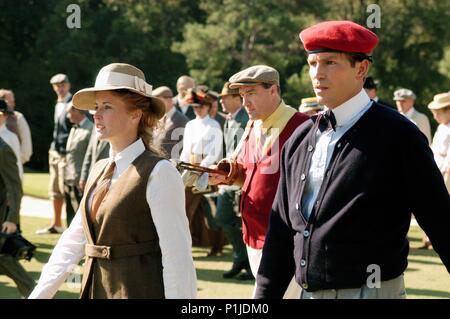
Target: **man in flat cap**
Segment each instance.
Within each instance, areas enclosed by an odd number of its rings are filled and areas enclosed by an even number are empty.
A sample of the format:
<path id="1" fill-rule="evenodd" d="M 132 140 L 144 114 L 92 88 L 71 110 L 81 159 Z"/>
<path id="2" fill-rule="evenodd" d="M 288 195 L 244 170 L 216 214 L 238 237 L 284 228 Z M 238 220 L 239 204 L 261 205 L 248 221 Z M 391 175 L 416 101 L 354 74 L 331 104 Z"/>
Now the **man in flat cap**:
<path id="1" fill-rule="evenodd" d="M 217 200 L 216 214 L 215 219 L 217 223 L 223 230 L 225 236 L 232 247 L 233 253 L 233 264 L 231 269 L 223 274 L 223 278 L 231 278 L 236 277 L 240 280 L 254 279 L 249 264 L 246 248 L 242 238 L 242 221 L 239 215 L 239 197 L 238 193 L 241 187 L 234 185 L 220 185 Z M 223 110 L 228 113 L 224 125 L 224 151 L 226 157 L 231 157 L 237 146 L 243 134 L 249 118 L 247 113 L 242 103 L 238 88 L 230 89 L 230 83 L 226 82 L 223 87 L 220 95 L 220 99 Z"/>
<path id="2" fill-rule="evenodd" d="M 381 104 L 389 107 L 394 109 L 394 106 L 380 99 L 377 95 L 377 93 L 378 81 L 374 80 L 374 78 L 370 76 L 365 79 L 365 80 L 363 88 L 364 88 L 366 92 L 370 99 Z"/>
<path id="3" fill-rule="evenodd" d="M 299 112 L 301 112 L 310 116 L 316 115 L 318 113 L 323 110 L 324 106 L 318 102 L 317 97 L 308 97 L 310 98 L 305 98 L 301 99 L 301 103 L 299 107 Z"/>
<path id="4" fill-rule="evenodd" d="M 175 145 L 180 144 L 181 146 L 184 133 L 184 129 L 189 119 L 174 107 L 172 102 L 173 96 L 172 90 L 166 86 L 157 87 L 153 92 L 154 96 L 162 98 L 165 104 L 166 110 L 164 117 L 160 119 L 160 125 L 155 133 L 155 143 L 159 144 L 164 150 L 169 158 L 179 159 L 181 148 L 177 149 L 174 149 Z"/>
<path id="5" fill-rule="evenodd" d="M 240 209 L 243 222 L 243 236 L 246 246 L 252 273 L 256 276 L 261 258 L 268 225 L 271 208 L 279 178 L 279 163 L 281 148 L 297 127 L 307 120 L 307 116 L 284 103 L 280 94 L 279 72 L 270 66 L 262 65 L 255 65 L 237 73 L 229 79 L 231 89 L 238 88 L 250 120 L 241 140 L 234 153 L 231 160 L 237 163 L 237 178 L 228 182 L 228 184 L 242 185 L 242 191 Z M 293 281 L 291 286 L 286 293 L 286 297 L 290 297 L 296 290 L 299 295 L 298 285 Z M 223 176 L 213 176 L 210 183 L 225 183 Z"/>
<path id="6" fill-rule="evenodd" d="M 416 124 L 422 133 L 426 136 L 429 143 L 431 143 L 431 133 L 430 124 L 429 120 L 426 115 L 417 111 L 414 106 L 416 98 L 416 96 L 413 91 L 405 88 L 401 88 L 394 92 L 394 99 L 396 103 L 397 108 L 400 113 L 406 117 L 415 124 Z"/>
<path id="7" fill-rule="evenodd" d="M 302 31 L 299 36 L 308 55 L 309 73 L 318 101 L 326 106 L 327 110 L 298 128 L 285 145 L 281 156 L 280 181 L 272 209 L 269 226 L 257 279 L 256 298 L 281 298 L 293 275 L 302 287 L 301 298 L 406 298 L 403 274 L 406 268 L 409 246 L 407 235 L 413 211 L 419 224 L 428 235 L 446 267 L 450 272 L 450 242 L 447 237 L 450 226 L 450 198 L 425 137 L 414 124 L 397 112 L 370 100 L 363 88 L 364 80 L 369 70 L 372 52 L 378 42 L 377 35 L 352 21 L 328 21 L 317 24 Z"/>
<path id="8" fill-rule="evenodd" d="M 50 175 L 49 192 L 49 197 L 53 205 L 53 222 L 49 227 L 35 231 L 38 235 L 63 233 L 63 229 L 61 219 L 62 210 L 64 202 L 64 175 L 65 163 L 66 145 L 72 124 L 67 117 L 67 108 L 72 99 L 72 95 L 70 92 L 70 83 L 67 75 L 60 73 L 55 75 L 50 79 L 50 83 L 57 96 L 57 102 L 54 109 L 54 124 L 53 139 L 49 151 L 49 171 Z"/>

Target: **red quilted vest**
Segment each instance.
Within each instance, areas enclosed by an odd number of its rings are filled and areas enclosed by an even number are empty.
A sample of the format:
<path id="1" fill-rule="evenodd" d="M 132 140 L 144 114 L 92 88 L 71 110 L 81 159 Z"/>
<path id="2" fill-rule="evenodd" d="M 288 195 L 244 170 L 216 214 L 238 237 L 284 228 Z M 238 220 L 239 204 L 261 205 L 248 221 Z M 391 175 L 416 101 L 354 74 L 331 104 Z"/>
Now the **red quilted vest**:
<path id="1" fill-rule="evenodd" d="M 249 246 L 255 249 L 262 249 L 265 239 L 266 232 L 268 227 L 269 217 L 276 192 L 280 175 L 279 171 L 281 150 L 284 144 L 298 126 L 309 118 L 302 113 L 297 112 L 290 119 L 281 133 L 278 139 L 267 152 L 266 156 L 255 163 L 253 154 L 255 147 L 254 134 L 249 133 L 247 136 L 241 152 L 243 163 L 245 177 L 242 192 L 240 207 L 243 223 L 243 238 L 245 243 Z M 250 129 L 253 130 L 253 123 Z"/>

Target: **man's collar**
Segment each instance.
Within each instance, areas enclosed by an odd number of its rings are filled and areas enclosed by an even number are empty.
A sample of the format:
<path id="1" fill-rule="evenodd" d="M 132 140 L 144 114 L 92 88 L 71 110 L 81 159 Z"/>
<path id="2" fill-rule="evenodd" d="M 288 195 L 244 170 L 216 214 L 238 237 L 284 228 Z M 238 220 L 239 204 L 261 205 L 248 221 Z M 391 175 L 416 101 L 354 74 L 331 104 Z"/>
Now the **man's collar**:
<path id="1" fill-rule="evenodd" d="M 341 126 L 346 124 L 350 120 L 366 106 L 370 103 L 370 99 L 364 89 L 360 89 L 362 90 L 357 94 L 342 104 L 337 107 L 332 109 L 334 115 L 336 120 L 336 126 Z"/>

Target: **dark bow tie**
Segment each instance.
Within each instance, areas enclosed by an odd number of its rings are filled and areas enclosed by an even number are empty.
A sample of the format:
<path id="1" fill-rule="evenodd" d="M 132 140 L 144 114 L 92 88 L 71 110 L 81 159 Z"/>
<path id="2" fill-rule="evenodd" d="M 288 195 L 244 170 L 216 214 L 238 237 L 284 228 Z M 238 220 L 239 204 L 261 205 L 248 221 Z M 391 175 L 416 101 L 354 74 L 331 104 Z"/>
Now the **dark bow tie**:
<path id="1" fill-rule="evenodd" d="M 336 119 L 334 114 L 331 110 L 327 110 L 326 112 L 321 114 L 319 117 L 319 128 L 321 132 L 322 132 L 327 129 L 333 129 L 335 132 L 336 128 Z"/>

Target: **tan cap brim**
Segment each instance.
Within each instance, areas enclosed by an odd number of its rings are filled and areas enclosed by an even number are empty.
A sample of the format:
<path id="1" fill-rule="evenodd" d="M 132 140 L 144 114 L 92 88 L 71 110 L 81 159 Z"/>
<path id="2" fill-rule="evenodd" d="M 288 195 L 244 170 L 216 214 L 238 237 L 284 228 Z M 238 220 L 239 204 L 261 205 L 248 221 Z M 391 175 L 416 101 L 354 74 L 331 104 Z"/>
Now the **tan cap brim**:
<path id="1" fill-rule="evenodd" d="M 450 106 L 450 103 L 446 104 L 448 103 L 437 103 L 434 101 L 433 101 L 428 104 L 428 108 L 432 110 L 442 109 Z"/>
<path id="2" fill-rule="evenodd" d="M 116 90 L 125 89 L 138 94 L 146 97 L 150 99 L 151 103 L 151 107 L 158 119 L 162 118 L 165 114 L 165 105 L 164 101 L 160 98 L 148 95 L 138 90 L 129 87 L 121 86 L 122 87 L 114 86 L 105 86 L 101 88 L 89 88 L 83 89 L 75 93 L 72 101 L 75 108 L 83 110 L 95 110 L 95 99 L 96 92 L 103 91 L 111 91 Z"/>

